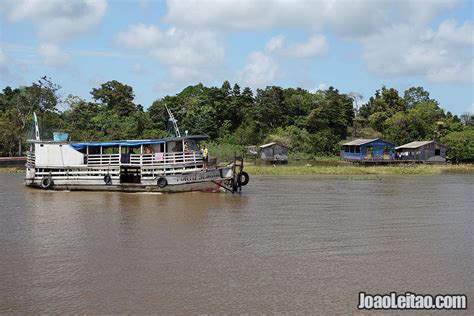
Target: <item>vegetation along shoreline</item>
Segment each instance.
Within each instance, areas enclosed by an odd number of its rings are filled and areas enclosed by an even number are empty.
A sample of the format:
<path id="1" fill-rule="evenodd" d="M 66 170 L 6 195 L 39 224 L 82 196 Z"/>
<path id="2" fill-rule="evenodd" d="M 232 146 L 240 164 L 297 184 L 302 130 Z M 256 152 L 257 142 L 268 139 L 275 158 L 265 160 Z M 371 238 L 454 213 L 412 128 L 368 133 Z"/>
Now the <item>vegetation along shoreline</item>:
<path id="1" fill-rule="evenodd" d="M 246 171 L 252 175 L 296 176 L 305 175 L 434 175 L 446 173 L 451 173 L 474 174 L 474 164 L 432 165 L 423 164 L 411 165 L 372 166 L 350 165 L 313 165 L 309 163 L 305 165 L 296 165 L 262 166 L 246 163 Z M 4 167 L 0 169 L 0 173 L 23 173 L 25 168 L 15 167 Z"/>

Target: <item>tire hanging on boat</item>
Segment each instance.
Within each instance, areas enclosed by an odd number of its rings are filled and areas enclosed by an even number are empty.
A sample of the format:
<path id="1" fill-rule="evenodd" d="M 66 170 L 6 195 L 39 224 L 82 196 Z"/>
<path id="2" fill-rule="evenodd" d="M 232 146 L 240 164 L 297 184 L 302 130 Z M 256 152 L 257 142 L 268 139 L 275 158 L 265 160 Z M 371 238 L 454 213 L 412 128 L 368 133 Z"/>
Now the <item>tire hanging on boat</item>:
<path id="1" fill-rule="evenodd" d="M 109 174 L 108 174 L 104 176 L 104 181 L 106 185 L 110 185 L 112 184 L 112 180 Z"/>
<path id="2" fill-rule="evenodd" d="M 157 183 L 158 187 L 163 188 L 167 186 L 168 184 L 167 180 L 165 179 L 167 178 L 161 177 L 159 179 L 158 177 Z"/>
<path id="3" fill-rule="evenodd" d="M 244 186 L 248 184 L 249 182 L 249 177 L 248 173 L 243 171 L 244 172 L 239 173 L 237 180 L 239 184 L 239 186 Z"/>
<path id="4" fill-rule="evenodd" d="M 53 180 L 52 180 L 51 176 L 44 176 L 41 180 L 41 187 L 46 190 L 51 188 L 54 184 Z"/>

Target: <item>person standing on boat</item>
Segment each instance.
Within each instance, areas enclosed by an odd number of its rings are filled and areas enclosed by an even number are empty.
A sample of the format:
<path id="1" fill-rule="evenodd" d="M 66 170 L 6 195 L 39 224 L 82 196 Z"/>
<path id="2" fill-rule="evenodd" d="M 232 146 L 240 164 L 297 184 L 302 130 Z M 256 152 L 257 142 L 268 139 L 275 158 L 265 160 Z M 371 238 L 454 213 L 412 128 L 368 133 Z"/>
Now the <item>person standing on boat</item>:
<path id="1" fill-rule="evenodd" d="M 204 146 L 202 151 L 203 155 L 204 168 L 207 172 L 208 164 L 208 150 L 207 146 Z"/>

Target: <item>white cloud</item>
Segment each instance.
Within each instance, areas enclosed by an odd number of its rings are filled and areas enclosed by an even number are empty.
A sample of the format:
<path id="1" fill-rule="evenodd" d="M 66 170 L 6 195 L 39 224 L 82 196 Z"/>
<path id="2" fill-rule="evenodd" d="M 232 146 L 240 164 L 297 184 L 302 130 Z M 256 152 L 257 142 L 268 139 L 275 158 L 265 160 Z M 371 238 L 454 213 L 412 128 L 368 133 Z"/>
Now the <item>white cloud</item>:
<path id="1" fill-rule="evenodd" d="M 164 20 L 169 23 L 184 28 L 206 28 L 242 30 L 269 29 L 273 27 L 289 27 L 304 28 L 316 31 L 328 26 L 338 34 L 346 36 L 364 36 L 372 33 L 382 26 L 403 21 L 411 24 L 426 23 L 439 13 L 456 6 L 465 1 L 461 0 L 432 0 L 428 1 L 410 0 L 401 1 L 397 0 L 374 1 L 368 0 L 337 1 L 317 0 L 258 0 L 225 1 L 219 0 L 167 0 L 168 10 Z"/>
<path id="2" fill-rule="evenodd" d="M 237 77 L 237 81 L 244 84 L 255 88 L 273 84 L 275 79 L 280 75 L 280 71 L 278 63 L 272 57 L 267 54 L 260 52 L 253 52 L 248 56 L 247 61 L 243 69 L 238 72 Z"/>
<path id="3" fill-rule="evenodd" d="M 280 35 L 278 36 L 272 37 L 267 43 L 265 47 L 267 51 L 272 52 L 274 51 L 282 48 L 284 44 L 284 37 Z"/>
<path id="4" fill-rule="evenodd" d="M 203 81 L 207 80 L 220 71 L 223 65 L 225 52 L 222 44 L 216 32 L 204 30 L 181 30 L 174 28 L 165 31 L 154 25 L 147 26 L 143 24 L 131 25 L 126 31 L 118 34 L 116 40 L 117 44 L 125 48 L 144 52 L 159 62 L 164 66 L 168 76 L 167 80 L 173 82 L 167 82 L 165 86 L 172 86 L 178 83 L 193 83 L 196 81 Z"/>
<path id="5" fill-rule="evenodd" d="M 142 65 L 138 63 L 135 63 L 132 67 L 131 72 L 137 75 L 144 75 L 148 74 L 148 70 Z"/>
<path id="6" fill-rule="evenodd" d="M 42 57 L 45 64 L 49 66 L 62 66 L 68 63 L 70 59 L 71 56 L 67 53 L 61 50 L 57 45 L 51 44 L 43 44 L 39 46 L 38 50 L 38 54 Z"/>
<path id="7" fill-rule="evenodd" d="M 292 58 L 308 58 L 320 56 L 325 54 L 328 50 L 328 45 L 325 36 L 317 34 L 312 36 L 305 42 L 296 43 L 292 43 L 287 45 L 285 43 L 284 37 L 278 36 L 272 38 L 267 42 L 266 47 L 267 50 L 283 57 Z"/>
<path id="8" fill-rule="evenodd" d="M 66 1 L 60 0 L 3 0 L 1 11 L 8 21 L 12 22 L 27 21 L 33 22 L 37 27 L 38 35 L 42 41 L 46 41 L 50 43 L 57 43 L 65 41 L 91 31 L 97 27 L 105 14 L 107 8 L 107 4 L 106 0 L 70 0 Z"/>
<path id="9" fill-rule="evenodd" d="M 393 0 L 379 1 L 363 0 L 341 1 L 306 0 L 259 0 L 224 1 L 216 0 L 167 0 L 168 9 L 164 21 L 183 29 L 218 29 L 223 31 L 262 30 L 274 28 L 287 28 L 302 29 L 314 34 L 330 32 L 342 39 L 351 41 L 362 46 L 362 56 L 371 72 L 384 77 L 419 76 L 432 82 L 472 82 L 473 72 L 472 48 L 473 34 L 472 21 L 458 26 L 454 20 L 443 21 L 434 31 L 430 28 L 435 17 L 466 4 L 469 10 L 471 5 L 465 0 L 432 0 L 428 1 L 410 0 Z M 266 43 L 266 54 L 273 57 L 300 58 L 309 58 L 324 55 L 329 49 L 324 35 L 314 35 L 305 42 L 288 44 L 282 36 L 276 36 Z"/>
<path id="10" fill-rule="evenodd" d="M 474 31 L 473 24 L 467 22 L 460 26 L 455 25 L 454 21 L 445 21 L 435 30 L 424 27 L 415 28 L 409 25 L 399 25 L 383 29 L 378 33 L 361 40 L 364 51 L 363 56 L 370 70 L 376 74 L 389 77 L 404 76 L 420 76 L 432 82 L 449 82 L 468 83 L 473 81 L 472 35 Z"/>
<path id="11" fill-rule="evenodd" d="M 148 26 L 141 24 L 129 26 L 127 31 L 119 33 L 117 37 L 117 43 L 122 46 L 129 49 L 146 51 L 152 57 L 164 64 L 183 67 L 204 65 L 209 66 L 222 62 L 224 57 L 224 49 L 218 40 L 216 32 L 206 31 L 185 31 L 172 28 L 166 31 L 162 31 L 159 27 L 154 25 Z"/>
<path id="12" fill-rule="evenodd" d="M 316 91 L 319 91 L 326 90 L 330 87 L 325 83 L 320 83 L 316 89 Z"/>
<path id="13" fill-rule="evenodd" d="M 299 21 L 305 24 L 313 14 L 314 19 L 313 23 L 318 20 L 317 16 L 323 14 L 317 14 L 315 9 L 318 4 L 313 1 L 289 1 L 279 0 L 273 1 L 269 0 L 251 1 L 230 1 L 208 0 L 197 1 L 177 0 L 167 0 L 168 7 L 168 11 L 165 17 L 166 22 L 182 27 L 191 28 L 210 28 L 244 30 L 267 29 L 277 25 L 280 26 L 288 26 L 294 24 L 296 16 L 299 16 Z"/>

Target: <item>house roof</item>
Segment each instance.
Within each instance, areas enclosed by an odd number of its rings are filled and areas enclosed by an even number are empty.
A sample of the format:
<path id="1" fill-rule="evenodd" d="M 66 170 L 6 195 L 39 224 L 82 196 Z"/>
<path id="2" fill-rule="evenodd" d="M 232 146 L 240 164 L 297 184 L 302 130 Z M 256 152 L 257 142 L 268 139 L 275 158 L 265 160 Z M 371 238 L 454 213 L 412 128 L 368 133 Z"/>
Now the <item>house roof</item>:
<path id="1" fill-rule="evenodd" d="M 278 145 L 282 147 L 286 148 L 286 146 L 279 144 L 275 142 L 270 142 L 272 143 L 269 143 L 259 146 L 259 148 L 263 148 L 270 147 L 274 145 Z"/>
<path id="2" fill-rule="evenodd" d="M 375 138 L 377 139 L 357 139 L 341 144 L 344 146 L 357 146 L 373 142 L 374 141 L 379 140 L 379 138 Z"/>
<path id="3" fill-rule="evenodd" d="M 396 147 L 396 149 L 415 149 L 426 145 L 435 142 L 433 141 L 415 141 Z"/>
<path id="4" fill-rule="evenodd" d="M 276 144 L 275 142 L 270 142 L 272 143 L 269 143 L 259 146 L 259 148 L 264 148 L 272 146 Z"/>

